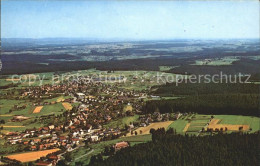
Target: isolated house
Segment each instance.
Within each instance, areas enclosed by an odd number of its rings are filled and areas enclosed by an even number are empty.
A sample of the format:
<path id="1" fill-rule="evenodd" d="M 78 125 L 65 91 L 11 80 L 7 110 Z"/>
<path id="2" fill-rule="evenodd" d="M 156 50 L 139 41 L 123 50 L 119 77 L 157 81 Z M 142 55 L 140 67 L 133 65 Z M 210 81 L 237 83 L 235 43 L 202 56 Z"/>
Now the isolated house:
<path id="1" fill-rule="evenodd" d="M 92 139 L 90 140 L 94 142 L 98 141 L 99 137 L 96 135 L 94 135 L 90 137 Z"/>
<path id="2" fill-rule="evenodd" d="M 116 143 L 114 146 L 115 150 L 116 151 L 121 150 L 119 149 L 125 148 L 129 146 L 128 142 L 123 141 L 123 142 Z"/>

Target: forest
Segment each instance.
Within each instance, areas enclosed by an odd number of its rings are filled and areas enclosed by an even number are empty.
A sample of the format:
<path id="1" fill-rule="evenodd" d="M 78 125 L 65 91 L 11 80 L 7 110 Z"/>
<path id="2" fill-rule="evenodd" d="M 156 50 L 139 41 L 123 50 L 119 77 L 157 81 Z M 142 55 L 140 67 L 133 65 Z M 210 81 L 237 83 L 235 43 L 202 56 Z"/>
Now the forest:
<path id="1" fill-rule="evenodd" d="M 229 83 L 225 81 L 224 79 L 222 83 L 203 83 L 203 81 L 200 83 L 189 83 L 182 82 L 184 83 L 179 83 L 177 87 L 175 83 L 169 83 L 165 85 L 161 85 L 152 87 L 153 91 L 153 94 L 162 96 L 183 95 L 197 95 L 218 94 L 239 94 L 237 93 L 246 94 L 259 94 L 259 92 L 260 88 L 258 84 L 240 83 Z"/>
<path id="2" fill-rule="evenodd" d="M 143 113 L 152 113 L 159 110 L 162 113 L 179 112 L 183 113 L 188 112 L 193 112 L 203 114 L 219 114 L 240 115 L 255 116 L 259 116 L 259 85 L 251 83 L 194 83 L 196 84 L 188 83 L 182 83 L 177 86 L 173 83 L 174 84 L 169 84 L 151 87 L 153 88 L 152 94 L 156 95 L 165 96 L 178 96 L 181 98 L 175 99 L 163 100 L 147 101 L 145 106 L 143 108 Z"/>
<path id="3" fill-rule="evenodd" d="M 183 98 L 171 100 L 164 100 L 148 101 L 143 108 L 143 113 L 152 113 L 159 110 L 162 113 L 180 112 L 182 113 L 193 112 L 201 114 L 211 114 L 215 115 L 219 114 L 230 115 L 240 115 L 255 116 L 259 116 L 259 99 L 260 99 L 258 94 L 214 94 L 212 95 L 187 96 Z"/>
<path id="4" fill-rule="evenodd" d="M 259 74 L 260 68 L 260 60 L 253 60 L 247 59 L 238 61 L 231 65 L 223 66 L 217 66 L 195 65 L 190 65 L 196 60 L 201 58 L 197 57 L 193 57 L 178 59 L 180 58 L 173 57 L 137 59 L 121 60 L 99 61 L 79 61 L 75 59 L 75 61 L 47 61 L 46 57 L 40 56 L 36 57 L 25 55 L 24 57 L 23 55 L 15 56 L 13 55 L 8 57 L 4 56 L 1 57 L 3 65 L 2 69 L 1 74 L 5 75 L 8 74 L 18 74 L 39 73 L 44 72 L 63 71 L 84 70 L 94 68 L 98 70 L 112 70 L 119 71 L 126 70 L 124 71 L 136 70 L 159 71 L 159 66 L 179 66 L 168 71 L 168 72 L 172 73 L 181 74 L 219 74 L 221 71 L 226 74 L 236 74 L 240 72 L 246 73 L 250 74 L 254 76 L 254 80 L 260 80 Z M 37 59 L 37 61 L 27 61 L 25 60 L 31 57 L 33 59 Z M 26 58 L 22 61 L 17 60 L 23 58 L 23 57 Z M 48 63 L 48 65 L 42 64 L 40 63 Z M 62 55 L 61 57 L 66 57 Z"/>
<path id="5" fill-rule="evenodd" d="M 139 165 L 148 166 L 168 166 L 172 165 L 195 166 L 215 166 L 224 165 L 231 166 L 235 165 L 240 166 L 244 165 L 257 166 L 259 163 L 258 153 L 259 133 L 251 134 L 244 134 L 240 133 L 226 134 L 221 133 L 213 136 L 205 136 L 203 137 L 176 135 L 173 130 L 168 130 L 167 132 L 163 129 L 159 129 L 152 132 L 152 140 L 151 142 L 139 144 L 132 147 L 122 149 L 107 159 L 103 160 L 100 156 L 101 154 L 92 157 L 89 165 L 94 166 L 117 166 L 121 165 L 128 166 Z"/>

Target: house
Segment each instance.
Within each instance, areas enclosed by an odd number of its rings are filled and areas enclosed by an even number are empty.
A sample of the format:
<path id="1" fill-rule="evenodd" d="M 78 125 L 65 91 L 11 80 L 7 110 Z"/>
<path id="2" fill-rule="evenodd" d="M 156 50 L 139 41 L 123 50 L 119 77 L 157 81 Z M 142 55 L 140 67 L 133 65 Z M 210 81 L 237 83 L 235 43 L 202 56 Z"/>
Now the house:
<path id="1" fill-rule="evenodd" d="M 41 127 L 40 126 L 39 131 L 43 133 L 47 133 L 49 131 L 49 127 Z"/>
<path id="2" fill-rule="evenodd" d="M 41 142 L 41 139 L 35 139 L 33 140 L 34 142 L 35 143 Z"/>
<path id="3" fill-rule="evenodd" d="M 175 115 L 175 119 L 178 120 L 182 115 L 183 114 L 179 113 Z"/>
<path id="4" fill-rule="evenodd" d="M 133 123 L 130 123 L 128 127 L 131 129 L 135 128 L 134 127 Z"/>
<path id="5" fill-rule="evenodd" d="M 53 154 L 50 155 L 46 157 L 50 160 L 58 160 L 58 156 Z"/>
<path id="6" fill-rule="evenodd" d="M 36 163 L 36 166 L 52 166 L 52 163 L 48 161 L 40 161 Z"/>
<path id="7" fill-rule="evenodd" d="M 71 140 L 73 144 L 77 144 L 78 146 L 79 142 L 79 139 L 78 138 L 74 138 Z"/>
<path id="8" fill-rule="evenodd" d="M 129 146 L 128 142 L 123 141 L 123 142 L 116 143 L 114 146 L 115 150 L 116 151 L 121 150 L 119 149 L 125 148 Z"/>
<path id="9" fill-rule="evenodd" d="M 60 136 L 59 138 L 60 142 L 66 142 L 66 137 L 64 136 Z"/>
<path id="10" fill-rule="evenodd" d="M 146 127 L 147 126 L 146 123 L 142 123 L 141 122 L 140 127 Z"/>
<path id="11" fill-rule="evenodd" d="M 80 100 L 85 98 L 85 94 L 83 93 L 76 93 L 76 96 L 79 98 L 77 99 L 81 99 Z"/>
<path id="12" fill-rule="evenodd" d="M 52 130 L 53 129 L 56 127 L 54 125 L 51 125 L 47 127 Z"/>
<path id="13" fill-rule="evenodd" d="M 90 137 L 92 139 L 90 140 L 94 142 L 98 141 L 99 137 L 96 135 L 94 135 Z"/>
<path id="14" fill-rule="evenodd" d="M 31 148 L 32 152 L 33 150 L 37 150 L 37 147 L 35 146 L 31 146 L 30 150 Z"/>

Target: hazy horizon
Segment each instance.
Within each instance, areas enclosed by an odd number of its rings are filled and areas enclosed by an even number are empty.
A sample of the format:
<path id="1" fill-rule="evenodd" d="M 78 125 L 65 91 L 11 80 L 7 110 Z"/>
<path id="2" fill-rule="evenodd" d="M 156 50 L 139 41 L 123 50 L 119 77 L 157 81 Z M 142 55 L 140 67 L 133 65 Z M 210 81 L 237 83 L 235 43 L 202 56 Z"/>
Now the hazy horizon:
<path id="1" fill-rule="evenodd" d="M 3 0 L 1 6 L 2 6 L 1 17 L 2 22 L 1 27 L 1 39 L 8 38 L 29 38 L 33 39 L 58 38 L 95 39 L 102 40 L 163 40 L 186 39 L 259 39 L 259 1 L 244 1 L 240 2 L 230 1 L 221 1 L 219 2 L 211 1 L 143 1 L 139 2 L 135 1 L 101 1 L 97 2 L 91 1 L 25 1 L 21 2 L 17 1 L 9 1 Z"/>

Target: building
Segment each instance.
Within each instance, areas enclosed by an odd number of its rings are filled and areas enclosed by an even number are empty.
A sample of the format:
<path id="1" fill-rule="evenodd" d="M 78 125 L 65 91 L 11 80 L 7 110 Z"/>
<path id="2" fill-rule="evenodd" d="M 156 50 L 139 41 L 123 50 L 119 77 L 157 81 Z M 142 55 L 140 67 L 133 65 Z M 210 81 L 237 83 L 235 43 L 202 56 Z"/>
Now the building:
<path id="1" fill-rule="evenodd" d="M 76 94 L 79 100 L 80 99 L 85 99 L 85 94 L 83 93 L 76 93 Z"/>
<path id="2" fill-rule="evenodd" d="M 119 149 L 125 148 L 129 146 L 128 142 L 123 141 L 123 142 L 116 143 L 114 146 L 115 150 L 116 151 L 121 150 Z"/>

